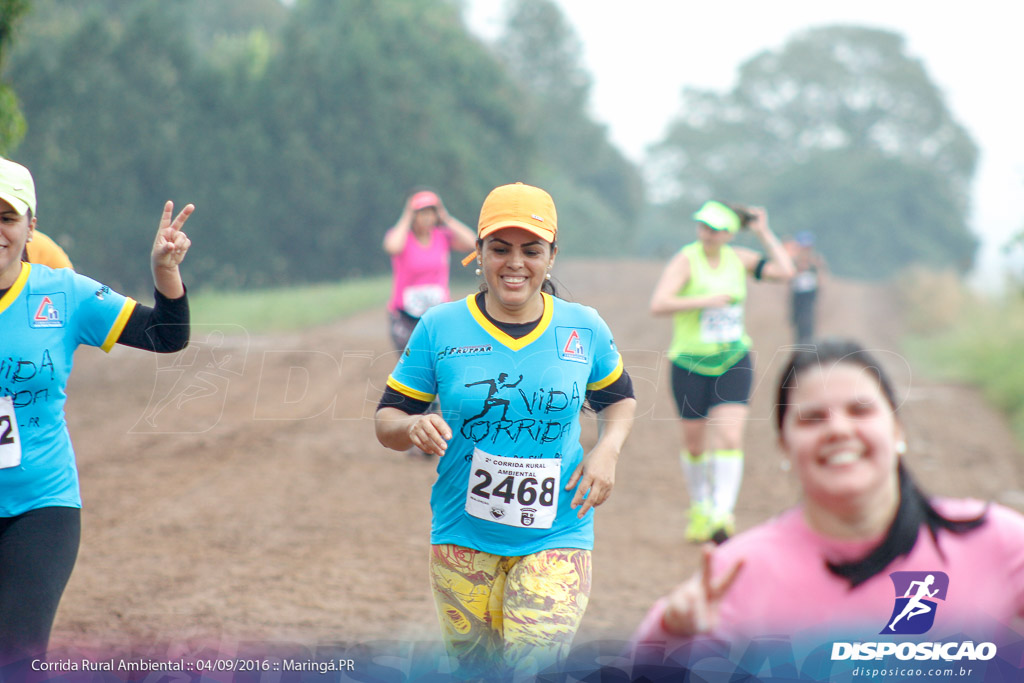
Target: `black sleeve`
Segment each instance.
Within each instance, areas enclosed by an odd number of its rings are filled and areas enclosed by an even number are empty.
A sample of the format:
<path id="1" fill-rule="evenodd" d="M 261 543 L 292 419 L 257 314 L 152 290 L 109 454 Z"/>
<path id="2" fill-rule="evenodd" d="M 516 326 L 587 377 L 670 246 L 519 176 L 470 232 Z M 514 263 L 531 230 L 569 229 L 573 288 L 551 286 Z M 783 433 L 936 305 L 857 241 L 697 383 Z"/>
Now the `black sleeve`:
<path id="1" fill-rule="evenodd" d="M 425 414 L 429 410 L 431 403 L 411 398 L 397 391 L 390 387 L 386 387 L 378 405 L 377 410 L 387 407 L 396 408 L 407 414 L 412 415 Z"/>
<path id="2" fill-rule="evenodd" d="M 586 399 L 592 409 L 596 412 L 600 412 L 606 407 L 626 398 L 635 398 L 634 391 L 631 379 L 627 372 L 624 369 L 619 378 L 611 384 L 601 389 L 586 392 Z"/>
<path id="3" fill-rule="evenodd" d="M 757 264 L 755 268 L 753 276 L 755 280 L 762 280 L 763 274 L 763 270 L 768 261 L 768 257 L 762 257 Z"/>
<path id="4" fill-rule="evenodd" d="M 145 350 L 166 353 L 180 351 L 188 344 L 190 332 L 190 317 L 187 293 L 178 299 L 168 299 L 154 289 L 155 296 L 154 308 L 137 303 L 116 343 Z"/>

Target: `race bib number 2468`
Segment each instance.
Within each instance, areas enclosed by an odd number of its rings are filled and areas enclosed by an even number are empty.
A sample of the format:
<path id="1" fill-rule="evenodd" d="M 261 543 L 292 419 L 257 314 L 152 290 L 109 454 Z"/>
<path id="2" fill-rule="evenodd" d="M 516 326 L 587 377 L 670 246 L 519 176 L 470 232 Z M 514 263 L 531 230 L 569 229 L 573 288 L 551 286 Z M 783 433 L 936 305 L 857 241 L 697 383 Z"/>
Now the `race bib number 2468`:
<path id="1" fill-rule="evenodd" d="M 488 454 L 476 447 L 474 451 L 468 486 L 465 509 L 468 514 L 478 518 L 510 526 L 549 529 L 554 521 L 558 504 L 561 460 L 549 458 L 534 459 L 502 457 Z"/>

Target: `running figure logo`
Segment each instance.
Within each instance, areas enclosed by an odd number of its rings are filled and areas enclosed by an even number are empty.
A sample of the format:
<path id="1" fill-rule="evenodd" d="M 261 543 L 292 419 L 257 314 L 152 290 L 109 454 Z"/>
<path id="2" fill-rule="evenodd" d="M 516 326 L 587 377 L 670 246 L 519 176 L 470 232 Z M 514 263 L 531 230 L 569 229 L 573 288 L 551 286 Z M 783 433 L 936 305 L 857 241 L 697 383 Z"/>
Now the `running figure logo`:
<path id="1" fill-rule="evenodd" d="M 501 372 L 496 379 L 488 379 L 464 384 L 466 388 L 481 385 L 489 385 L 488 394 L 483 403 L 482 412 L 464 421 L 464 424 L 468 424 L 485 416 L 492 408 L 500 407 L 502 412 L 501 421 L 506 419 L 510 400 L 497 395 L 503 389 L 511 389 L 517 387 L 523 379 L 521 373 L 515 382 L 510 383 L 506 381 L 509 377 L 508 373 Z"/>
<path id="2" fill-rule="evenodd" d="M 896 596 L 892 614 L 881 634 L 902 634 L 907 635 L 922 634 L 928 631 L 933 625 L 937 609 L 936 599 L 944 601 L 948 590 L 949 578 L 945 573 L 937 571 L 925 572 L 904 571 L 890 573 Z"/>

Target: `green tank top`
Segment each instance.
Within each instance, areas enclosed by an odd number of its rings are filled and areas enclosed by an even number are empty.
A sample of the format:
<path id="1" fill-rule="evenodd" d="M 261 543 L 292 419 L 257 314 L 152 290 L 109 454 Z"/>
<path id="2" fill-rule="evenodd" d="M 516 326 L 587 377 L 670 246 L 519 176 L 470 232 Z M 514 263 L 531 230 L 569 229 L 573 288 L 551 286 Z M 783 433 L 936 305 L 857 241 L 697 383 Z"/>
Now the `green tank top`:
<path id="1" fill-rule="evenodd" d="M 673 316 L 674 326 L 673 337 L 668 354 L 672 362 L 682 368 L 705 375 L 716 376 L 723 374 L 747 353 L 752 344 L 744 325 L 744 307 L 746 296 L 747 271 L 735 250 L 726 245 L 721 248 L 719 264 L 716 268 L 710 267 L 701 242 L 694 242 L 683 247 L 681 251 L 687 256 L 690 266 L 690 277 L 686 285 L 678 292 L 679 296 L 697 296 L 725 293 L 732 295 L 733 303 L 727 306 L 678 312 Z"/>

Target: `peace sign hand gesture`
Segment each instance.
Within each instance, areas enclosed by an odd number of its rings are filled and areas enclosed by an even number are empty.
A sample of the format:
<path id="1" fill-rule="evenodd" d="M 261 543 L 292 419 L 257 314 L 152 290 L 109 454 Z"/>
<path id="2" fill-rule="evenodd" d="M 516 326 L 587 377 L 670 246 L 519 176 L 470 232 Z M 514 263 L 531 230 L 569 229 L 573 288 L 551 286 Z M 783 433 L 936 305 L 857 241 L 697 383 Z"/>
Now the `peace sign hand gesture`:
<path id="1" fill-rule="evenodd" d="M 664 627 L 670 634 L 687 637 L 710 632 L 717 627 L 719 605 L 732 586 L 743 566 L 743 560 L 736 561 L 717 581 L 712 578 L 712 564 L 713 546 L 707 545 L 702 548 L 702 568 L 700 572 L 674 589 L 669 595 L 662 621 Z"/>
<path id="2" fill-rule="evenodd" d="M 179 298 L 185 293 L 178 268 L 192 243 L 181 229 L 195 209 L 194 205 L 188 203 L 172 221 L 173 202 L 169 201 L 165 204 L 150 256 L 155 288 L 163 295 L 172 299 Z"/>

